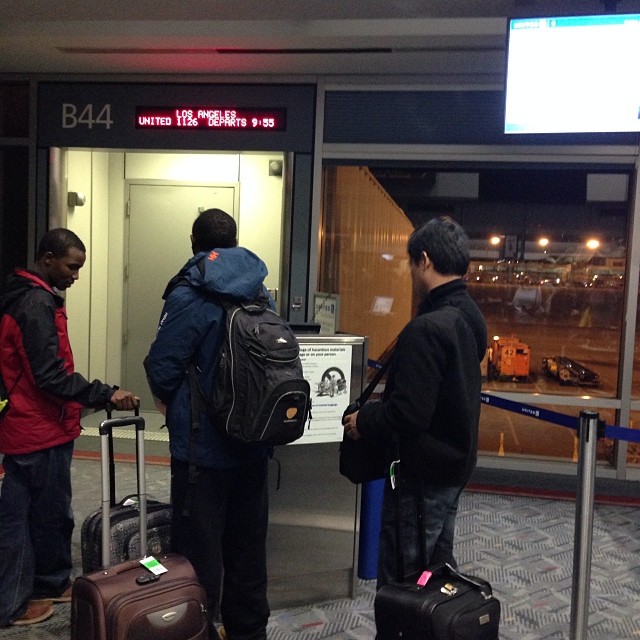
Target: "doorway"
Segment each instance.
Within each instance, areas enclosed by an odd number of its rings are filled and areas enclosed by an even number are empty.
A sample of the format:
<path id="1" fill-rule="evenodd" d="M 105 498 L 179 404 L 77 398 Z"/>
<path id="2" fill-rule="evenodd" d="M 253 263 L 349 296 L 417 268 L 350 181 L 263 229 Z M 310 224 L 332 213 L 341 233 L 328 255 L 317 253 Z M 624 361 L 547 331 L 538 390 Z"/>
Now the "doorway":
<path id="1" fill-rule="evenodd" d="M 60 151 L 58 160 L 51 172 L 52 195 L 49 224 L 69 227 L 85 241 L 89 258 L 81 279 L 68 293 L 69 327 L 77 370 L 91 379 L 97 378 L 130 389 L 142 397 L 142 410 L 148 414 L 156 414 L 144 372 L 143 362 L 156 331 L 163 302 L 162 297 L 167 282 L 191 256 L 190 234 L 193 221 L 202 209 L 217 207 L 228 211 L 238 223 L 238 243 L 256 253 L 265 261 L 269 272 L 265 282 L 276 298 L 286 273 L 282 268 L 285 227 L 285 189 L 283 177 L 269 172 L 273 159 L 284 160 L 283 153 L 244 152 L 240 153 L 214 152 L 207 153 L 85 150 L 69 149 Z M 68 190 L 86 194 L 86 205 L 69 209 L 66 198 Z"/>
<path id="2" fill-rule="evenodd" d="M 155 336 L 163 303 L 162 296 L 167 283 L 192 255 L 190 241 L 191 226 L 198 214 L 206 209 L 219 208 L 233 216 L 237 222 L 236 199 L 237 186 L 191 186 L 182 184 L 132 183 L 129 187 L 128 210 L 128 232 L 126 236 L 124 301 L 123 387 L 140 393 L 142 410 L 153 410 L 154 406 L 144 372 L 143 361 Z"/>

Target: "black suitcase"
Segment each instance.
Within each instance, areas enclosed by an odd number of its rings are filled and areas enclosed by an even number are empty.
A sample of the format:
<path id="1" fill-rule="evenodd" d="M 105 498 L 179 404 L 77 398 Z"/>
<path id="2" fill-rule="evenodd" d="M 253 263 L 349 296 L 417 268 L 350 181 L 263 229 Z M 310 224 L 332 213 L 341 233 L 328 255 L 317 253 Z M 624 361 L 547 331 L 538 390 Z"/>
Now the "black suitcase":
<path id="1" fill-rule="evenodd" d="M 110 529 L 109 535 L 110 565 L 141 557 L 138 498 L 137 493 L 124 498 L 111 508 Z M 168 553 L 171 549 L 170 538 L 171 516 L 171 508 L 169 504 L 147 499 L 147 549 L 153 555 Z M 83 522 L 81 528 L 81 553 L 83 574 L 98 570 L 102 565 L 102 513 L 101 508 L 88 515 Z"/>
<path id="2" fill-rule="evenodd" d="M 465 576 L 447 565 L 434 573 L 424 587 L 412 582 L 385 585 L 377 592 L 374 602 L 377 640 L 495 640 L 499 639 L 500 604 L 493 594 L 489 583 L 474 576 Z"/>
<path id="3" fill-rule="evenodd" d="M 109 565 L 113 565 L 127 560 L 141 557 L 138 495 L 134 494 L 127 496 L 117 503 L 115 496 L 115 468 L 112 429 L 107 432 L 108 444 L 108 468 L 110 515 L 109 546 L 110 550 Z M 170 552 L 171 505 L 154 500 L 147 499 L 146 517 L 147 525 L 147 551 L 154 555 Z M 89 573 L 102 567 L 102 507 L 87 516 L 81 526 L 81 553 L 83 573 Z M 107 410 L 107 419 L 111 419 L 111 411 Z"/>
<path id="4" fill-rule="evenodd" d="M 76 578 L 73 585 L 71 608 L 71 640 L 189 640 L 207 640 L 209 633 L 205 593 L 189 560 L 178 554 L 155 555 L 155 559 L 162 564 L 167 572 L 156 574 L 138 562 L 147 553 L 147 502 L 144 467 L 144 419 L 138 415 L 130 418 L 107 419 L 100 424 L 101 446 L 102 513 L 106 526 L 102 528 L 102 569 Z M 138 482 L 138 524 L 140 557 L 110 566 L 109 549 L 111 498 L 109 459 L 113 457 L 109 447 L 108 434 L 112 428 L 130 425 L 136 427 L 136 458 Z"/>
<path id="5" fill-rule="evenodd" d="M 412 580 L 406 580 L 403 571 L 403 556 L 401 548 L 396 548 L 397 582 L 384 585 L 377 591 L 374 601 L 374 610 L 377 634 L 375 640 L 498 640 L 501 608 L 499 600 L 494 596 L 490 584 L 486 581 L 476 577 L 460 573 L 449 564 L 422 573 Z M 419 494 L 417 511 L 422 567 L 427 566 L 423 520 L 424 501 Z M 400 495 L 400 484 L 395 485 L 396 498 L 395 513 L 396 541 L 401 540 Z"/>

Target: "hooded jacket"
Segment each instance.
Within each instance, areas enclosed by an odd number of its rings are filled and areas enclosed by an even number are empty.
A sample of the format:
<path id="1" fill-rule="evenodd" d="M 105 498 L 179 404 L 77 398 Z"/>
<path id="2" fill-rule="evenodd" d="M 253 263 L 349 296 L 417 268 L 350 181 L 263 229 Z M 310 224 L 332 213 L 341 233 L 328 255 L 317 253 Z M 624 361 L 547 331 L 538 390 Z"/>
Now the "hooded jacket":
<path id="1" fill-rule="evenodd" d="M 421 477 L 431 484 L 465 486 L 476 464 L 480 408 L 481 378 L 480 363 L 486 353 L 487 343 L 486 325 L 480 310 L 469 294 L 463 280 L 454 280 L 432 290 L 421 303 L 417 315 L 399 335 L 382 401 L 364 404 L 358 415 L 357 428 L 363 439 L 371 438 L 381 442 L 391 442 L 394 434 L 399 447 L 400 472 L 415 477 Z"/>
<path id="2" fill-rule="evenodd" d="M 262 289 L 268 268 L 260 258 L 246 248 L 234 247 L 199 253 L 189 260 L 167 286 L 164 296 L 165 302 L 161 315 L 158 331 L 144 364 L 152 394 L 167 406 L 166 421 L 170 436 L 170 451 L 173 458 L 183 462 L 190 462 L 190 438 L 192 425 L 190 388 L 188 370 L 191 363 L 195 364 L 200 387 L 205 394 L 209 394 L 213 388 L 220 346 L 225 333 L 225 313 L 220 301 L 220 296 L 250 302 Z M 195 442 L 196 465 L 212 468 L 231 468 L 259 460 L 267 455 L 268 448 L 239 442 L 232 439 L 202 411 L 200 417 L 200 432 Z"/>
<path id="3" fill-rule="evenodd" d="M 9 407 L 0 418 L 0 452 L 11 455 L 26 454 L 64 444 L 78 437 L 80 433 L 80 411 L 83 406 L 102 406 L 112 397 L 115 388 L 96 380 L 90 382 L 74 370 L 73 357 L 68 335 L 64 300 L 36 273 L 23 269 L 17 269 L 8 279 L 4 293 L 0 299 L 0 373 L 9 393 Z"/>

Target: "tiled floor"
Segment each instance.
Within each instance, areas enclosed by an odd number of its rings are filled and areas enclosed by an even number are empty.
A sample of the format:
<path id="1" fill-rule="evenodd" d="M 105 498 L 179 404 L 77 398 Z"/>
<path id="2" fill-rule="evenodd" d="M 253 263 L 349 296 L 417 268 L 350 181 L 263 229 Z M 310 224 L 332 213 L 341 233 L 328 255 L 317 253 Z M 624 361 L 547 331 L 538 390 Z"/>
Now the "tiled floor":
<path id="1" fill-rule="evenodd" d="M 501 640 L 533 640 L 569 638 L 574 538 L 574 505 L 572 501 L 468 491 L 462 497 L 457 527 L 457 557 L 461 569 L 488 579 L 502 603 Z M 637 506 L 597 504 L 594 511 L 593 554 L 591 569 L 589 631 L 587 639 L 623 640 L 640 637 L 640 512 Z M 290 609 L 273 611 L 268 630 L 269 640 L 372 639 L 375 634 L 373 611 L 374 581 L 359 581 L 354 598 L 328 601 Z M 69 638 L 69 605 L 56 605 L 56 615 L 48 621 L 35 626 L 0 630 L 0 638 L 8 640 L 45 640 Z M 75 460 L 73 476 L 77 523 L 95 506 L 98 477 L 98 464 L 85 460 Z M 148 466 L 148 494 L 160 499 L 166 497 L 167 467 Z M 74 553 L 79 557 L 79 525 L 74 536 Z M 119 463 L 127 474 L 133 465 Z"/>

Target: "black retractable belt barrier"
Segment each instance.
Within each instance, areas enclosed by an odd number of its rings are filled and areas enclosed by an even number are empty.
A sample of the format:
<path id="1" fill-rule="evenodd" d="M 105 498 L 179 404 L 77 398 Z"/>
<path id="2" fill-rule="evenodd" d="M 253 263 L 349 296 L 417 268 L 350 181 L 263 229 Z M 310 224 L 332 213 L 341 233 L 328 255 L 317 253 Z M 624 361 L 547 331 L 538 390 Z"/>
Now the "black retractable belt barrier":
<path id="1" fill-rule="evenodd" d="M 481 403 L 491 406 L 508 410 L 529 417 L 576 430 L 579 428 L 579 419 L 575 417 L 507 399 L 493 394 L 481 393 Z M 640 430 L 635 430 L 627 427 L 607 425 L 598 419 L 598 438 L 602 437 L 640 443 Z"/>

